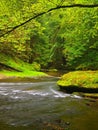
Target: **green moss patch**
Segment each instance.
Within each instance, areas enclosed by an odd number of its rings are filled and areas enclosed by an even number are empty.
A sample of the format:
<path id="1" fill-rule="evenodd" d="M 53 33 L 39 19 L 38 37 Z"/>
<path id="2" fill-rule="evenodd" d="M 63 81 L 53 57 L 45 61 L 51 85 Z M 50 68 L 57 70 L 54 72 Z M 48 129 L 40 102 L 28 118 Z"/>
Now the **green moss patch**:
<path id="1" fill-rule="evenodd" d="M 60 87 L 61 89 L 71 92 L 83 92 L 88 93 L 86 92 L 91 93 L 95 93 L 97 92 L 98 94 L 98 71 L 73 71 L 75 72 L 70 72 L 66 74 L 65 73 L 57 83 Z"/>
<path id="2" fill-rule="evenodd" d="M 42 72 L 33 71 L 29 71 L 20 72 L 12 71 L 4 71 L 6 70 L 2 71 L 1 70 L 0 74 L 3 74 L 3 78 L 4 76 L 9 77 L 29 77 L 42 76 L 46 76 L 48 75 Z"/>
<path id="3" fill-rule="evenodd" d="M 35 62 L 31 64 L 30 64 L 19 59 L 14 57 L 11 57 L 11 56 L 0 53 L 0 66 L 1 64 L 0 69 L 0 79 L 6 78 L 9 77 L 37 77 L 35 76 L 39 77 L 42 76 L 46 76 L 48 75 L 42 72 L 38 72 L 40 71 L 40 65 Z"/>
<path id="4" fill-rule="evenodd" d="M 34 62 L 31 64 L 30 64 L 19 59 L 15 57 L 11 57 L 11 56 L 0 53 L 0 65 L 4 66 L 4 69 L 9 70 L 14 70 L 19 72 L 30 71 L 40 71 L 40 65 L 35 62 Z M 1 70 L 2 70 L 2 66 L 0 69 Z"/>

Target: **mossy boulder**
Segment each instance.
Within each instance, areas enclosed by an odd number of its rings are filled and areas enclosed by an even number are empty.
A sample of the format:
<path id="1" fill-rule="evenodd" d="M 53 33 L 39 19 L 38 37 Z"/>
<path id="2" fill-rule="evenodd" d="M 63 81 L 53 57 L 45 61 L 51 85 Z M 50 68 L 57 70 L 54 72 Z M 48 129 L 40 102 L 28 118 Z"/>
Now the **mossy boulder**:
<path id="1" fill-rule="evenodd" d="M 68 73 L 63 75 L 59 81 L 58 80 L 57 85 L 59 85 L 61 90 L 63 90 L 70 93 L 74 92 L 78 92 L 91 93 L 98 93 L 98 71 L 72 71 L 74 72 L 70 72 Z"/>

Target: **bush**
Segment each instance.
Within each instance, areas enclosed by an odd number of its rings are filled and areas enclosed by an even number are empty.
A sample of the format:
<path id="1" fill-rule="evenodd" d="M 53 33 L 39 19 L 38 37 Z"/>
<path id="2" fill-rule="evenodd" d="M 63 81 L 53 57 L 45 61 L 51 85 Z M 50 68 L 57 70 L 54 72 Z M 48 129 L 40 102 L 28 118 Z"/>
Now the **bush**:
<path id="1" fill-rule="evenodd" d="M 34 68 L 34 70 L 39 71 L 40 71 L 41 67 L 40 64 L 36 63 L 38 62 L 33 62 L 32 64 L 32 68 Z"/>

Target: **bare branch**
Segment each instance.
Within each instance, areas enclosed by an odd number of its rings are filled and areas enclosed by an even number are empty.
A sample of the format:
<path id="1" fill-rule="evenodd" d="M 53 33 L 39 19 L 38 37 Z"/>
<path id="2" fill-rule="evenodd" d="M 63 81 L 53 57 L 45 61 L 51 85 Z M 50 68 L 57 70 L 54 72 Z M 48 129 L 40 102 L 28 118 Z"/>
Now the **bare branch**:
<path id="1" fill-rule="evenodd" d="M 83 8 L 93 8 L 98 7 L 98 4 L 87 5 L 79 4 L 75 4 L 71 5 L 64 5 L 58 6 L 54 8 L 52 8 L 44 12 L 42 12 L 38 14 L 33 17 L 32 17 L 26 21 L 14 27 L 12 27 L 12 29 L 0 35 L 0 37 L 6 36 L 5 35 L 10 33 L 13 32 L 13 31 L 21 26 L 22 26 L 34 19 L 38 17 L 44 15 L 42 14 L 46 14 L 54 10 L 56 10 L 62 8 L 72 8 L 76 7 Z"/>

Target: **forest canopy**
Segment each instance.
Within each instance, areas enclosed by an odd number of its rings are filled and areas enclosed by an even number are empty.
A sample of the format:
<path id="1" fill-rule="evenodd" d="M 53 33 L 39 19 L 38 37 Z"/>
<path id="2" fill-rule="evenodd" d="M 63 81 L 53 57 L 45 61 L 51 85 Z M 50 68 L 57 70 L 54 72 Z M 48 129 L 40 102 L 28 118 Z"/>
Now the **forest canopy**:
<path id="1" fill-rule="evenodd" d="M 65 0 L 32 0 L 34 1 L 28 0 L 29 1 L 23 0 L 9 0 L 11 1 L 5 0 L 0 0 L 0 37 L 1 35 L 0 42 L 0 52 L 13 57 L 16 56 L 26 62 L 31 63 L 35 62 L 41 65 L 42 68 L 46 68 L 69 69 L 98 69 L 98 1 L 96 0 L 82 0 L 69 0 L 71 1 Z"/>

